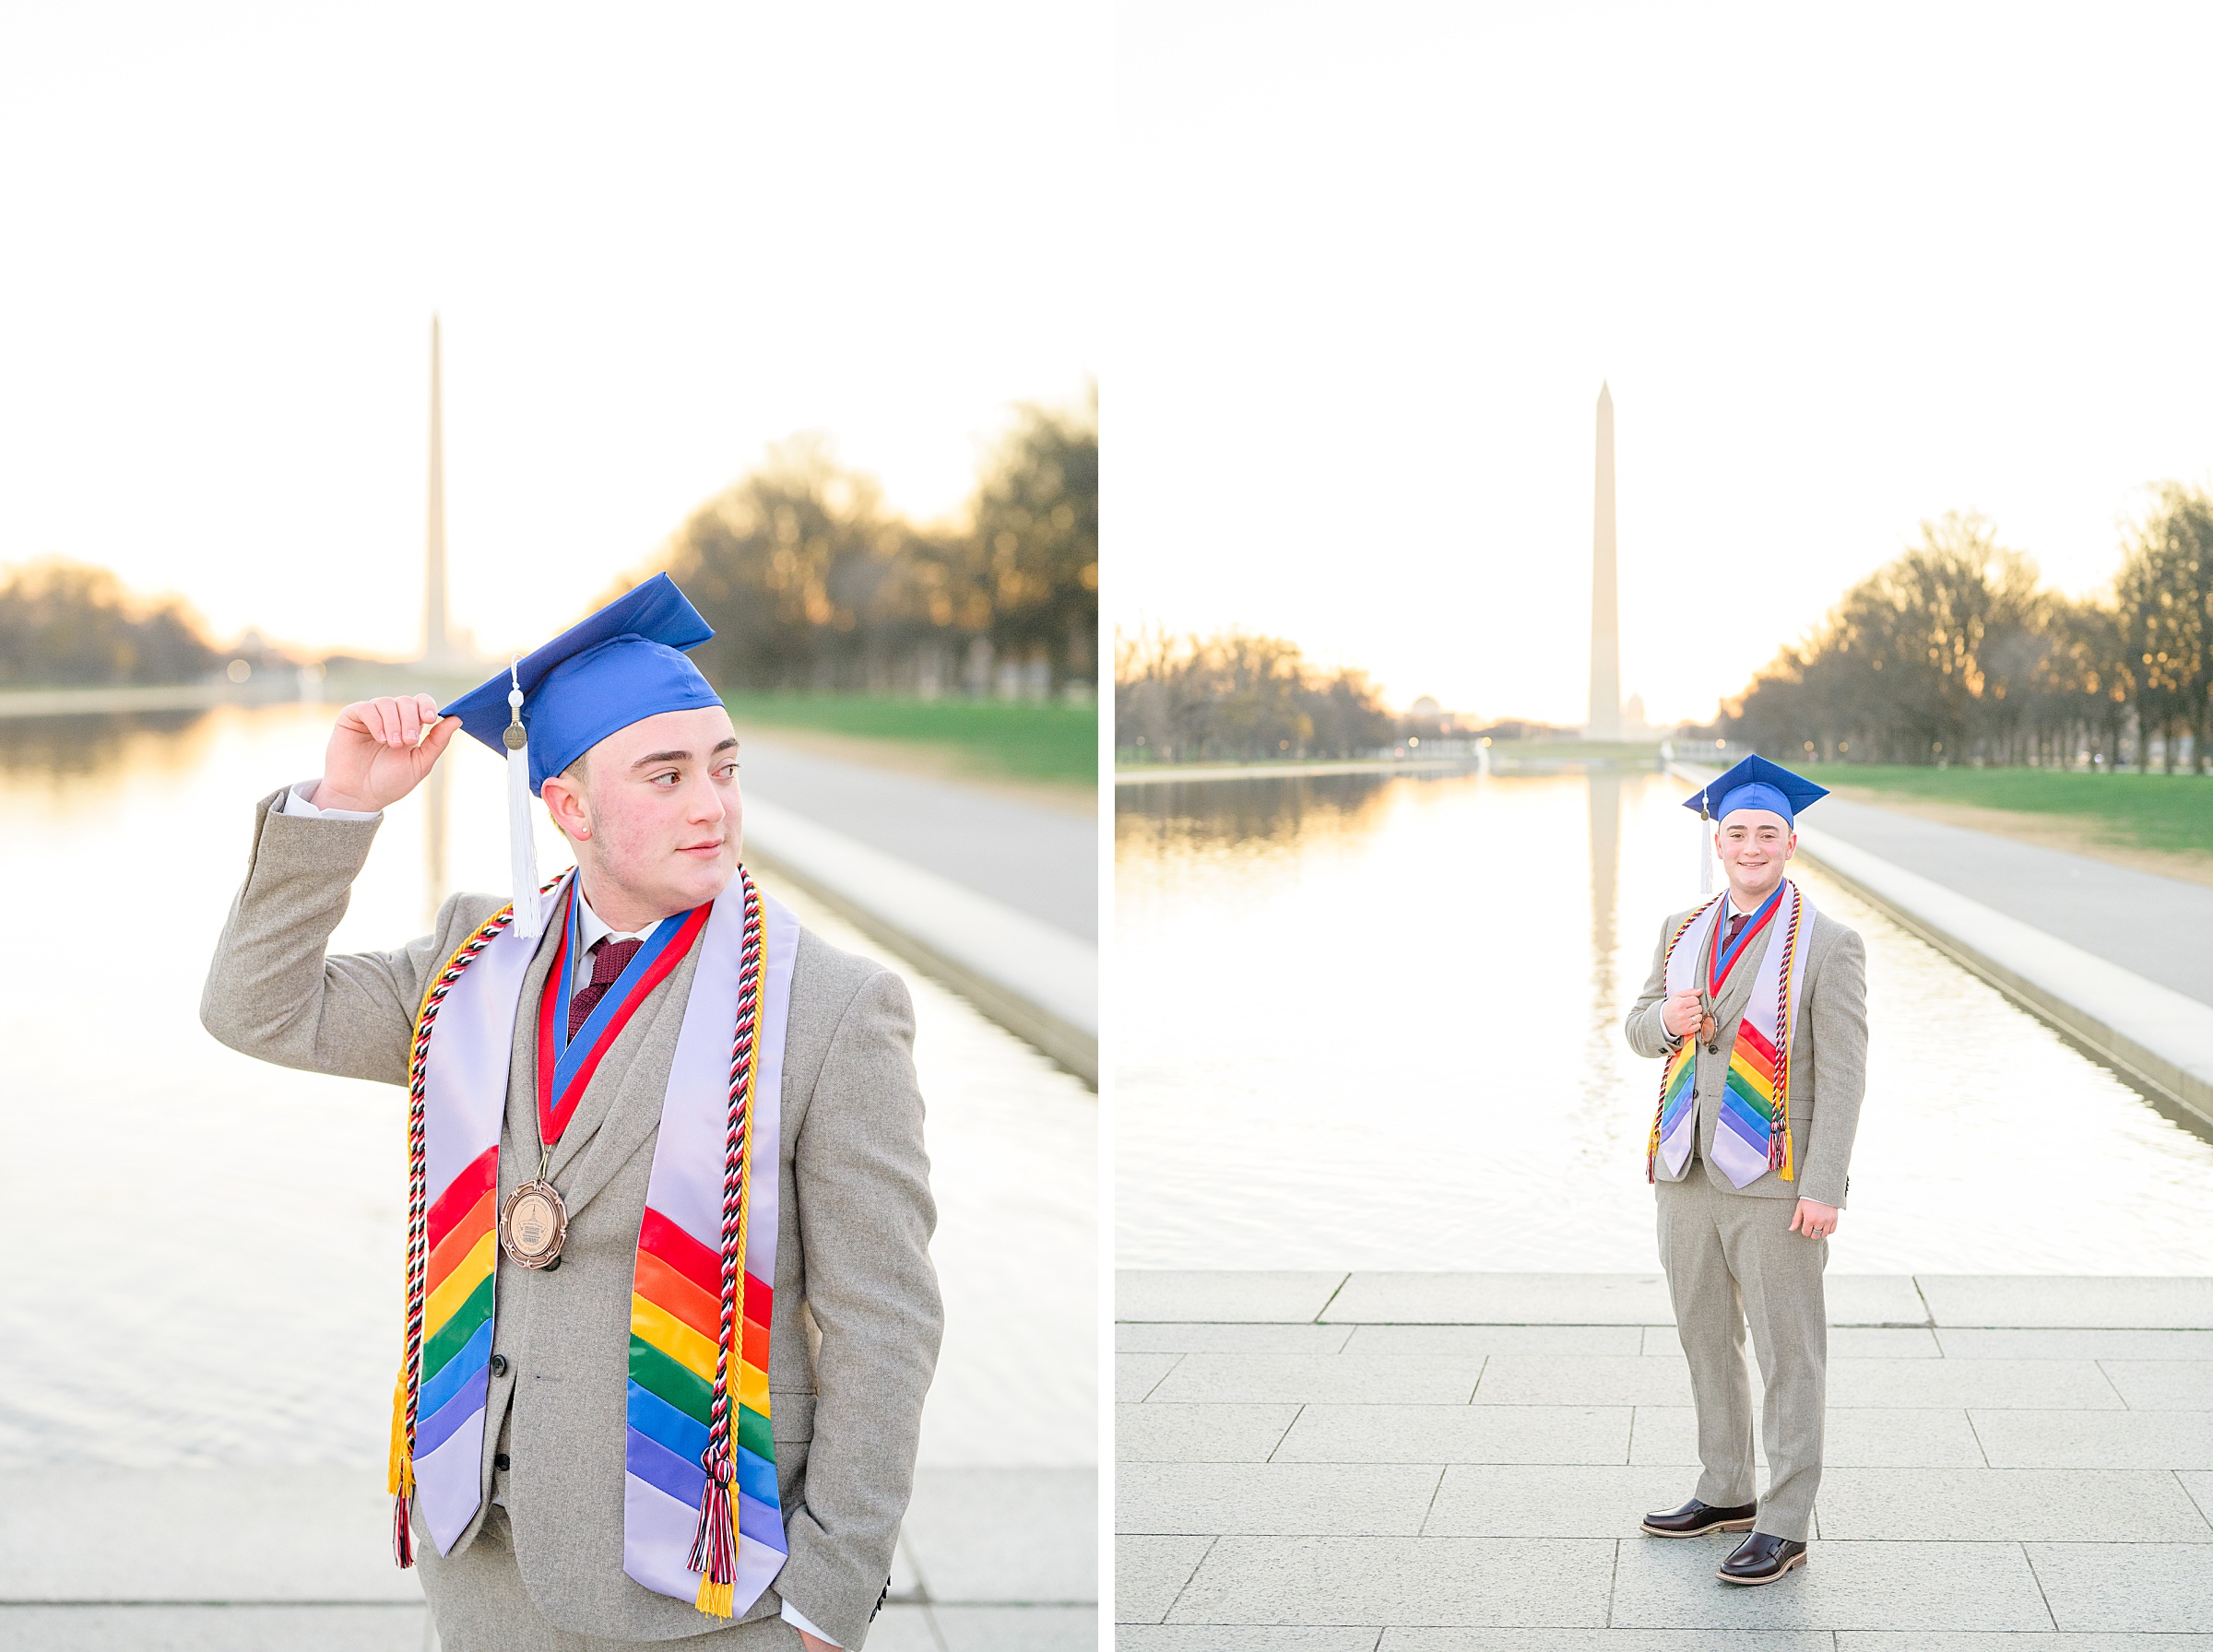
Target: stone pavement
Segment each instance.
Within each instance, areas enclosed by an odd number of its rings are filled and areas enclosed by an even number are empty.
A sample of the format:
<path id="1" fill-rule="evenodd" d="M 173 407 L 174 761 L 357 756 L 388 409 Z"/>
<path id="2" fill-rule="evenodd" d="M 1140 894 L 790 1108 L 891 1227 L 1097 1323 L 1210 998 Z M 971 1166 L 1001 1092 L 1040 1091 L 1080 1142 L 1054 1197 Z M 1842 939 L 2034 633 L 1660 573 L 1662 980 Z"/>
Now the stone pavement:
<path id="1" fill-rule="evenodd" d="M 2213 1000 L 2213 888 L 1876 807 L 1829 797 L 1811 823 L 1824 832 L 2105 960 L 2209 1005 Z M 2174 783 L 2204 786 L 2207 808 L 2213 808 L 2213 785 L 2179 775 Z"/>
<path id="2" fill-rule="evenodd" d="M 1097 934 L 1098 834 L 1095 815 L 1052 808 L 975 786 L 878 767 L 779 742 L 773 732 L 743 735 L 746 795 L 786 808 L 1013 908 L 1095 945 Z"/>
<path id="3" fill-rule="evenodd" d="M 1734 1538 L 1659 1540 L 1638 1532 L 1639 1515 L 1688 1497 L 1698 1474 L 1688 1383 L 1659 1276 L 1124 1272 L 1118 1300 L 1117 1645 L 1127 1652 L 1695 1652 L 1738 1646 L 1770 1652 L 2101 1652 L 2213 1645 L 2213 1280 L 1832 1276 L 1828 1460 L 1808 1566 L 1771 1587 L 1737 1589 L 1712 1575 Z"/>
<path id="4" fill-rule="evenodd" d="M 389 1506 L 379 1469 L 296 1469 L 138 1471 L 94 1466 L 0 1471 L 0 1652 L 437 1652 L 417 1577 L 389 1564 Z M 869 1652 L 1086 1652 L 1095 1645 L 1095 1476 L 1089 1469 L 924 1469 L 900 1540 L 892 1599 L 868 1639 Z"/>

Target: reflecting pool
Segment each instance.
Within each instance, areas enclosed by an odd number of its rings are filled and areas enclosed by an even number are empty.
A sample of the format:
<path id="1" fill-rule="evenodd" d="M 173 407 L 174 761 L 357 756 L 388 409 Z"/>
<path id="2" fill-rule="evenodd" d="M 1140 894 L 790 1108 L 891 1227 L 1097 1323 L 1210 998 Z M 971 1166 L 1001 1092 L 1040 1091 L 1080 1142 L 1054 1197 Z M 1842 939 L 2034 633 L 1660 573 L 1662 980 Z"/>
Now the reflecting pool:
<path id="1" fill-rule="evenodd" d="M 1122 1267 L 1650 1270 L 1657 1265 L 1643 1157 L 1660 1075 L 1624 1044 L 1619 1024 L 1649 972 L 1663 917 L 1696 901 L 1696 820 L 1678 806 L 1686 788 L 1659 773 L 1598 770 L 1508 776 L 1332 776 L 1121 786 L 1116 795 L 1117 1259 Z M 1803 861 L 1794 870 L 1818 908 L 1860 930 L 1869 949 L 1870 1079 L 1852 1163 L 1852 1200 L 1830 1253 L 1839 1272 L 2213 1273 L 2213 1144 L 2184 1131 L 2027 1013 Z"/>
<path id="2" fill-rule="evenodd" d="M 256 799 L 318 772 L 334 707 L 277 706 L 170 716 L 0 721 L 0 842 L 6 855 L 13 938 L 0 1021 L 0 1466 L 87 1458 L 137 1465 L 356 1462 L 381 1473 L 398 1345 L 405 1188 L 404 1095 L 398 1088 L 285 1071 L 233 1055 L 203 1032 L 195 1010 L 209 953 L 243 871 Z M 897 964 L 914 992 L 940 1228 L 933 1249 L 948 1306 L 944 1351 L 924 1424 L 924 1460 L 963 1466 L 1077 1465 L 1095 1458 L 1095 1103 L 1082 1085 L 948 992 Z M 382 949 L 423 932 L 445 892 L 503 888 L 507 874 L 503 776 L 497 758 L 460 741 L 429 784 L 389 812 L 333 948 Z M 834 946 L 875 950 L 833 914 L 764 879 Z M 540 866 L 567 865 L 559 839 L 541 820 Z"/>

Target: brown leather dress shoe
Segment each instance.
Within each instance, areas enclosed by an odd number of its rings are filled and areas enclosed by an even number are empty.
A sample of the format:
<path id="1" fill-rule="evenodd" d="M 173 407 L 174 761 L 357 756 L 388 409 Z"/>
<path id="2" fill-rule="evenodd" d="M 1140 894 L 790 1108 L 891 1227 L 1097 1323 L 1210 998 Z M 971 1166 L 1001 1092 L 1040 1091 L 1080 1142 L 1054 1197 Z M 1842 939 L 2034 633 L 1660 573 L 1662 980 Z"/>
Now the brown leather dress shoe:
<path id="1" fill-rule="evenodd" d="M 1792 1569 L 1806 1563 L 1807 1545 L 1804 1541 L 1786 1540 L 1755 1531 L 1741 1543 L 1723 1563 L 1716 1575 L 1726 1583 L 1747 1586 L 1775 1582 Z"/>
<path id="2" fill-rule="evenodd" d="M 1715 1507 L 1694 1499 L 1672 1512 L 1646 1514 L 1642 1521 L 1642 1530 L 1651 1535 L 1674 1538 L 1694 1537 L 1716 1530 L 1748 1531 L 1754 1525 L 1757 1509 L 1755 1504 L 1734 1507 Z"/>

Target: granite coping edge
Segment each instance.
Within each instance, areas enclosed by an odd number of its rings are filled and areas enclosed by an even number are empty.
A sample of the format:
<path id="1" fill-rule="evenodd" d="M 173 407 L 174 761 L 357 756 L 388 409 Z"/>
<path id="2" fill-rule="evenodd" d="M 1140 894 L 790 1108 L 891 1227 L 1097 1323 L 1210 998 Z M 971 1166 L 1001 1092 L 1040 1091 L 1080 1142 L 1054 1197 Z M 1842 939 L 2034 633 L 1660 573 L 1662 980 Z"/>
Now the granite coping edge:
<path id="1" fill-rule="evenodd" d="M 1651 1303 L 1655 1274 L 1361 1270 L 1314 1270 L 1301 1276 L 1272 1270 L 1117 1269 L 1117 1324 L 1393 1325 L 1533 1327 L 1666 1326 L 1675 1323 L 1663 1300 Z M 1849 1280 L 1910 1286 L 1923 1309 L 1920 1318 L 1831 1318 L 1840 1328 L 2163 1330 L 2213 1328 L 2213 1275 L 1988 1275 L 1922 1273 L 1910 1275 L 1830 1275 L 1832 1288 Z M 1423 1311 L 1395 1304 L 1389 1316 L 1353 1313 L 1345 1302 L 1364 1279 L 1389 1281 L 1399 1299 L 1426 1291 L 1465 1298 L 1495 1280 L 1502 1294 L 1524 1296 L 1539 1279 L 1556 1289 L 1580 1280 L 1629 1303 L 1606 1314 L 1571 1305 L 1545 1317 Z M 1311 1279 L 1305 1294 L 1321 1299 L 1310 1311 L 1252 1311 L 1254 1299 L 1282 1298 L 1293 1278 Z M 1338 1281 L 1324 1292 L 1320 1281 Z"/>
<path id="2" fill-rule="evenodd" d="M 787 877 L 913 964 L 970 998 L 985 1014 L 1032 1044 L 1095 1089 L 1098 1081 L 1098 962 L 1095 945 L 778 806 L 751 802 L 746 819 L 749 858 L 772 874 Z"/>

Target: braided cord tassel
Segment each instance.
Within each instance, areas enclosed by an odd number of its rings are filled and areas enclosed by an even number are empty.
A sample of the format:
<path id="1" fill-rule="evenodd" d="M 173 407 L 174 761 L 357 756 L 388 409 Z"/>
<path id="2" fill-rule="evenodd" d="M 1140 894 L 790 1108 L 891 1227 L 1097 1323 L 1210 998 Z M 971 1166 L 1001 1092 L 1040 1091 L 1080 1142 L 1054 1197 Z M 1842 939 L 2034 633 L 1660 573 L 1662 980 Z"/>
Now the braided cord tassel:
<path id="1" fill-rule="evenodd" d="M 1774 1043 L 1776 1105 L 1771 1120 L 1771 1134 L 1769 1162 L 1783 1181 L 1794 1180 L 1793 1147 L 1789 1123 L 1789 1036 L 1792 1016 L 1790 991 L 1802 909 L 1798 891 L 1793 883 L 1791 918 L 1784 936 Z"/>
<path id="2" fill-rule="evenodd" d="M 763 962 L 763 924 L 759 893 L 742 866 L 738 874 L 743 884 L 744 926 L 729 1088 L 722 1213 L 717 1354 L 707 1445 L 700 1459 L 707 1476 L 688 1567 L 703 1575 L 694 1604 L 704 1613 L 726 1618 L 732 1616 L 739 1544 L 732 1485 L 736 1471 L 731 1414 L 733 1365 L 741 1363 L 744 1262 L 749 1236 L 752 1101 L 756 1070 L 755 1049 Z"/>
<path id="3" fill-rule="evenodd" d="M 1648 1185 L 1656 1181 L 1656 1159 L 1661 1140 L 1661 1128 L 1664 1111 L 1669 1064 L 1663 1062 L 1660 1083 L 1660 1092 L 1648 1139 L 1647 1172 Z M 1665 972 L 1677 944 L 1710 903 L 1704 903 L 1693 909 L 1669 940 L 1663 955 L 1662 971 L 1663 1004 L 1665 1000 Z"/>
<path id="4" fill-rule="evenodd" d="M 426 1073 L 431 1034 L 439 1009 L 464 971 L 514 919 L 511 905 L 495 914 L 460 946 L 433 979 L 419 1011 L 412 1045 L 408 1087 L 408 1165 L 409 1193 L 406 1256 L 406 1298 L 402 1365 L 396 1381 L 386 1488 L 394 1495 L 393 1540 L 396 1564 L 404 1569 L 415 1564 L 408 1504 L 415 1488 L 413 1459 L 418 1418 L 427 1264 L 427 1155 Z"/>

